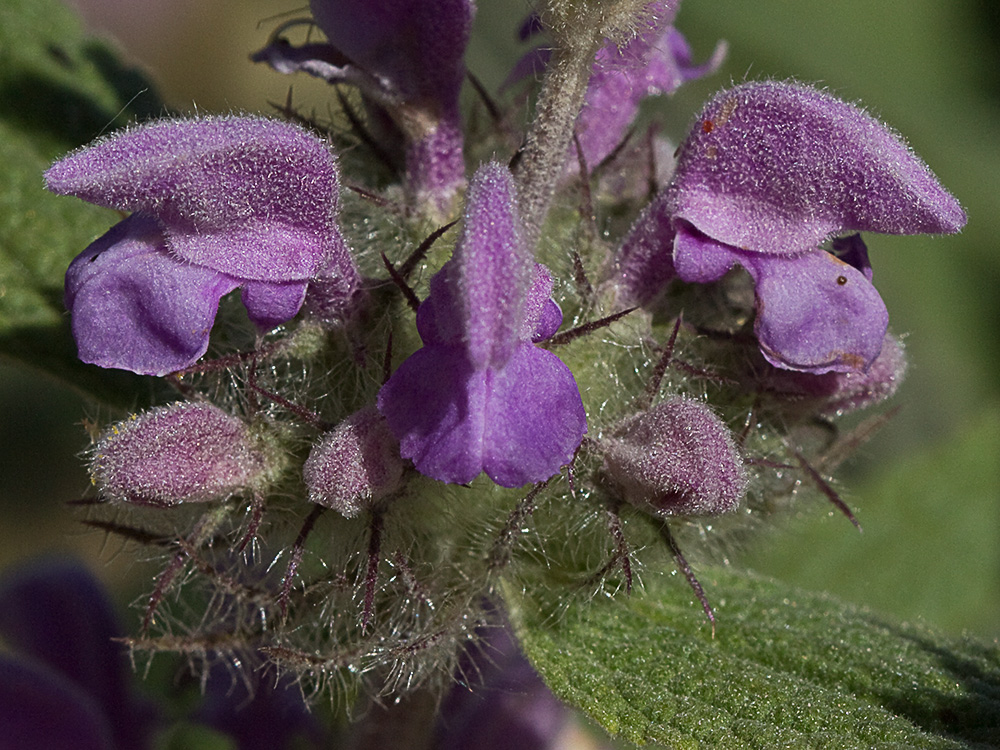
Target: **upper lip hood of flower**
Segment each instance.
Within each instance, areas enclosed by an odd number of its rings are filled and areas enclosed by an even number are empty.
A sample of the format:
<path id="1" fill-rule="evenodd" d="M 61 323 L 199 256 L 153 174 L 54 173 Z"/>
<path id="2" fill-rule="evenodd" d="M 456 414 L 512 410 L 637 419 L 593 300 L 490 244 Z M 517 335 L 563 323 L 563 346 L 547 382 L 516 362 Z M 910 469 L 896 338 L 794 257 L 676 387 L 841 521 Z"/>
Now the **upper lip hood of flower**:
<path id="1" fill-rule="evenodd" d="M 214 117 L 195 120 L 167 120 L 124 131 L 74 153 L 54 164 L 45 174 L 47 188 L 57 194 L 72 195 L 102 206 L 151 215 L 160 223 L 171 252 L 182 260 L 242 279 L 275 282 L 310 279 L 326 256 L 346 251 L 336 223 L 340 179 L 334 159 L 323 142 L 299 127 L 262 118 Z"/>
<path id="2" fill-rule="evenodd" d="M 820 90 L 797 83 L 768 81 L 745 83 L 718 94 L 706 106 L 680 150 L 674 177 L 666 190 L 665 208 L 675 219 L 683 219 L 714 240 L 744 251 L 791 256 L 812 250 L 836 233 L 865 231 L 892 234 L 954 233 L 966 224 L 966 213 L 926 166 L 895 133 L 862 110 Z"/>
<path id="3" fill-rule="evenodd" d="M 865 112 L 816 89 L 788 82 L 751 82 L 720 93 L 704 109 L 681 148 L 673 178 L 636 223 L 619 252 L 618 269 L 623 296 L 644 305 L 675 275 L 686 282 L 705 283 L 717 280 L 737 263 L 754 279 L 757 311 L 755 330 L 763 354 L 774 366 L 813 373 L 865 371 L 879 355 L 888 323 L 888 311 L 874 287 L 865 244 L 857 234 L 843 238 L 843 233 L 865 231 L 896 234 L 957 232 L 965 223 L 965 213 L 929 170 L 894 133 Z M 821 247 L 829 240 L 840 258 Z"/>

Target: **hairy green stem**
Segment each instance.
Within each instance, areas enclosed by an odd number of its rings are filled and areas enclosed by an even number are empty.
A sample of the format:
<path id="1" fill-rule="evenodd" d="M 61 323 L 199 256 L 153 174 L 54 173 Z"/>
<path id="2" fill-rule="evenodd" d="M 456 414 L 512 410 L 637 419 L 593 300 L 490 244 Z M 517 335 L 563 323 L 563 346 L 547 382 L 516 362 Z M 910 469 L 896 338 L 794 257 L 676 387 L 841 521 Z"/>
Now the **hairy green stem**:
<path id="1" fill-rule="evenodd" d="M 564 166 L 573 136 L 575 122 L 582 105 L 591 73 L 594 57 L 602 40 L 597 36 L 587 44 L 562 44 L 556 46 L 538 100 L 535 118 L 529 131 L 523 153 L 515 171 L 518 186 L 519 206 L 526 240 L 532 248 L 538 239 Z"/>

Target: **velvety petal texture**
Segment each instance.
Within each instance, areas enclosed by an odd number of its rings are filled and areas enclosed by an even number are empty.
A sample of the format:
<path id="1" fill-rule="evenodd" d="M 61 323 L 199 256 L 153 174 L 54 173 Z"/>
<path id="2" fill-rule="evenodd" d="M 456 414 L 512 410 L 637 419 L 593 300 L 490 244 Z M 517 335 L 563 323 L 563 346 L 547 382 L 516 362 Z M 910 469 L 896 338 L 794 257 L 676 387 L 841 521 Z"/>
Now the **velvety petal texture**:
<path id="1" fill-rule="evenodd" d="M 291 319 L 303 305 L 309 280 L 320 274 L 337 280 L 342 294 L 349 298 L 358 283 L 358 274 L 336 223 L 340 179 L 336 163 L 325 143 L 298 126 L 264 119 L 227 117 L 157 122 L 113 135 L 56 163 L 46 174 L 47 187 L 56 193 L 76 196 L 102 206 L 135 212 L 80 254 L 67 272 L 66 295 L 82 360 L 102 366 L 128 369 L 142 374 L 161 375 L 186 367 L 204 354 L 220 297 L 240 286 L 250 318 L 262 332 Z"/>
<path id="2" fill-rule="evenodd" d="M 866 371 L 879 356 L 889 320 L 885 306 L 871 282 L 873 275 L 860 231 L 902 234 L 957 232 L 965 223 L 965 213 L 919 158 L 891 131 L 862 110 L 815 89 L 795 83 L 751 82 L 720 93 L 708 104 L 681 148 L 673 179 L 644 212 L 619 250 L 615 273 L 622 302 L 649 305 L 672 277 L 695 284 L 715 281 L 737 264 L 745 269 L 755 282 L 757 316 L 754 327 L 764 356 L 775 366 L 816 374 Z"/>
<path id="3" fill-rule="evenodd" d="M 748 251 L 791 256 L 811 251 L 835 233 L 865 231 L 893 234 L 956 233 L 966 222 L 965 212 L 929 170 L 895 133 L 860 109 L 817 89 L 789 82 L 751 82 L 720 93 L 707 104 L 680 151 L 674 179 L 666 190 L 665 210 L 676 218 L 683 219 L 714 240 Z"/>
<path id="4" fill-rule="evenodd" d="M 430 294 L 417 312 L 418 330 L 425 345 L 400 366 L 379 393 L 378 407 L 400 443 L 400 451 L 424 475 L 450 483 L 467 483 L 484 471 L 499 485 L 513 487 L 549 478 L 571 459 L 586 430 L 586 417 L 579 391 L 571 372 L 556 356 L 531 343 L 553 334 L 562 318 L 550 296 L 552 282 L 547 270 L 534 263 L 521 238 L 513 181 L 507 168 L 494 163 L 479 169 L 470 187 L 463 230 L 451 259 L 431 281 Z"/>

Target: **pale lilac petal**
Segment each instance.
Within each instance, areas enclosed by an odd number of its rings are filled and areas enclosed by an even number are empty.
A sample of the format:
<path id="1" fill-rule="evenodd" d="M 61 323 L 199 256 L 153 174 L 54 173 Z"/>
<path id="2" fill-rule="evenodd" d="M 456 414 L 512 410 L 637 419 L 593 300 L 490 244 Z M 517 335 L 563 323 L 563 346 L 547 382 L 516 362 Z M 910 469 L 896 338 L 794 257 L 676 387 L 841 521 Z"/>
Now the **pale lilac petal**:
<path id="1" fill-rule="evenodd" d="M 157 222 L 140 214 L 134 214 L 93 243 L 71 263 L 66 276 L 65 302 L 72 315 L 72 326 L 81 361 L 105 367 L 130 370 L 141 374 L 163 375 L 190 366 L 205 353 L 220 298 L 238 286 L 238 281 L 212 270 L 180 262 L 168 254 Z"/>
<path id="2" fill-rule="evenodd" d="M 400 442 L 400 453 L 403 458 L 411 459 L 419 473 L 447 483 L 467 484 L 482 472 L 487 393 L 487 370 L 476 371 L 469 362 L 466 353 L 459 347 L 427 346 L 413 354 L 397 369 L 379 392 L 377 404 L 390 429 Z"/>
<path id="3" fill-rule="evenodd" d="M 924 164 L 895 134 L 862 110 L 815 89 L 792 83 L 754 81 L 720 93 L 707 105 L 681 151 L 665 207 L 675 219 L 684 219 L 713 239 L 742 250 L 779 255 L 796 255 L 808 252 L 833 235 L 843 231 L 869 231 L 894 234 L 949 233 L 958 231 L 965 223 L 965 213 Z"/>
<path id="4" fill-rule="evenodd" d="M 882 299 L 863 273 L 827 252 L 819 250 L 794 258 L 745 253 L 741 255 L 741 263 L 754 278 L 757 298 L 756 334 L 764 357 L 775 366 L 814 373 L 859 371 L 867 369 L 880 353 L 888 322 L 888 313 Z"/>
<path id="5" fill-rule="evenodd" d="M 106 207 L 148 213 L 161 222 L 169 247 L 181 259 L 243 280 L 276 281 L 307 281 L 341 241 L 335 222 L 339 188 L 336 162 L 324 143 L 307 131 L 291 124 L 258 118 L 217 117 L 194 120 L 161 121 L 121 132 L 58 161 L 46 174 L 47 186 L 53 192 L 73 195 Z"/>
<path id="6" fill-rule="evenodd" d="M 486 408 L 482 467 L 496 484 L 507 487 L 515 487 L 549 478 L 570 462 L 586 431 L 586 415 L 576 382 L 570 370 L 554 353 L 523 342 L 504 367 L 492 373 L 488 381 L 489 395 Z"/>
<path id="7" fill-rule="evenodd" d="M 260 331 L 266 332 L 291 319 L 297 314 L 304 301 L 308 284 L 304 281 L 279 283 L 257 282 L 253 281 L 243 284 L 241 299 L 246 308 L 250 319 Z"/>

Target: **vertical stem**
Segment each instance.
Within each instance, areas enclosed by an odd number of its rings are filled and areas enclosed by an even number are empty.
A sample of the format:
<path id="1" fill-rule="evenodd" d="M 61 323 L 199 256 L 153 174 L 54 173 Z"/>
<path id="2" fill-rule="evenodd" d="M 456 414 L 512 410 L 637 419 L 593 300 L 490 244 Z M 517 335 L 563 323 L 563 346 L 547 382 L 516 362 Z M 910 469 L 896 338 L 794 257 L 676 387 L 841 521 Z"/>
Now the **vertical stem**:
<path id="1" fill-rule="evenodd" d="M 532 249 L 536 244 L 547 214 L 558 181 L 563 171 L 573 136 L 575 122 L 583 103 L 591 73 L 594 58 L 601 40 L 596 37 L 590 44 L 556 45 L 537 103 L 535 118 L 528 133 L 524 151 L 515 170 L 515 177 L 518 187 L 520 213 L 523 221 L 525 239 Z"/>

